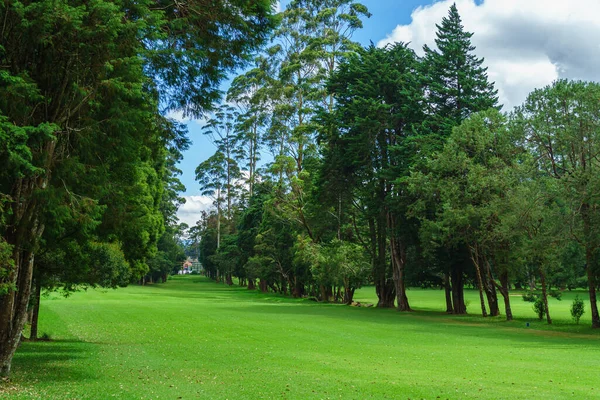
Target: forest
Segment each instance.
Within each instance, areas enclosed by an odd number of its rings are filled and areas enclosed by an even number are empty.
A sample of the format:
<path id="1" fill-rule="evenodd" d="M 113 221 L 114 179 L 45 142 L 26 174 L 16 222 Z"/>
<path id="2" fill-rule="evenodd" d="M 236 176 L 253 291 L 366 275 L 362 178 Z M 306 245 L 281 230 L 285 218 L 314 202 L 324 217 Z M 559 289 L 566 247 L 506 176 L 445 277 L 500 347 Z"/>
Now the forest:
<path id="1" fill-rule="evenodd" d="M 67 294 L 85 287 L 114 287 L 167 281 L 188 255 L 198 258 L 206 275 L 217 282 L 323 302 L 352 303 L 356 289 L 373 284 L 380 307 L 411 311 L 410 287 L 444 289 L 446 313 L 512 317 L 510 290 L 527 290 L 549 325 L 552 321 L 547 298 L 579 287 L 588 291 L 592 328 L 600 328 L 596 297 L 600 276 L 600 185 L 595 168 L 600 167 L 600 84 L 562 79 L 532 92 L 523 104 L 505 113 L 492 83 L 455 5 L 437 25 L 436 48 L 426 46 L 422 58 L 405 43 L 362 47 L 351 38 L 370 15 L 368 8 L 354 0 L 294 0 L 279 14 L 271 0 L 185 1 L 30 1 L 8 0 L 0 4 L 0 354 L 0 376 L 7 376 L 26 324 L 31 322 L 30 339 L 36 339 L 41 291 L 58 291 Z M 176 213 L 183 200 L 178 163 L 190 142 L 185 125 L 165 116 L 172 111 L 207 120 L 203 130 L 218 150 L 195 169 L 198 185 L 215 206 L 190 227 L 177 221 Z M 465 288 L 477 288 L 480 303 L 467 309 Z M 218 88 L 228 75 L 241 72 L 223 95 Z"/>
<path id="2" fill-rule="evenodd" d="M 484 66 L 454 4 L 437 26 L 435 49 L 426 46 L 421 58 L 403 42 L 383 47 L 361 47 L 350 38 L 370 14 L 364 6 L 352 1 L 296 1 L 283 12 L 270 44 L 257 54 L 252 67 L 234 79 L 223 102 L 209 118 L 204 129 L 218 150 L 196 167 L 196 178 L 205 195 L 213 198 L 215 208 L 189 229 L 188 255 L 198 256 L 207 275 L 231 286 L 234 281 L 251 289 L 313 298 L 318 301 L 352 303 L 355 290 L 368 283 L 375 286 L 379 307 L 395 307 L 402 312 L 412 310 L 406 287 L 443 288 L 447 313 L 465 314 L 464 286 L 478 288 L 480 302 L 468 311 L 512 319 L 509 293 L 512 288 L 528 290 L 550 325 L 552 321 L 547 296 L 560 296 L 560 291 L 586 287 L 589 291 L 593 327 L 600 327 L 596 299 L 598 285 L 599 207 L 595 168 L 599 168 L 600 84 L 588 82 L 560 80 L 530 93 L 525 102 L 510 112 L 504 112 Z"/>

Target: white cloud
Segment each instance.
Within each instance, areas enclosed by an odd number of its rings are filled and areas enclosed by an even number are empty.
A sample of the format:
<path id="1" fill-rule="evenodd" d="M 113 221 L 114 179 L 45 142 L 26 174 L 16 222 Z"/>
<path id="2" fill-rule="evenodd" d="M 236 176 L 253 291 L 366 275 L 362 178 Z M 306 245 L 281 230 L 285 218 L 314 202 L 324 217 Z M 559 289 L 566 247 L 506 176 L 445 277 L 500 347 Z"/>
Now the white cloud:
<path id="1" fill-rule="evenodd" d="M 181 111 L 169 111 L 166 116 L 166 117 L 174 120 L 181 123 L 187 124 L 194 123 L 200 125 L 198 126 L 203 126 L 207 123 L 207 119 L 206 117 L 200 118 L 192 118 L 188 116 L 184 116 L 183 112 Z"/>
<path id="2" fill-rule="evenodd" d="M 207 211 L 213 206 L 213 201 L 210 197 L 206 196 L 184 196 L 187 202 L 180 207 L 177 213 L 177 216 L 181 222 L 183 222 L 187 224 L 191 227 L 195 225 L 198 220 L 200 220 L 202 211 Z"/>
<path id="3" fill-rule="evenodd" d="M 192 119 L 188 117 L 184 117 L 184 116 L 182 111 L 169 111 L 166 116 L 166 117 L 177 121 L 182 123 L 186 123 L 192 121 Z"/>
<path id="4" fill-rule="evenodd" d="M 596 42 L 600 34 L 600 0 L 487 0 L 476 2 L 472 0 L 444 0 L 416 8 L 411 15 L 413 21 L 408 25 L 399 25 L 384 39 L 379 42 L 379 46 L 399 41 L 411 42 L 410 46 L 419 54 L 423 54 L 422 48 L 425 43 L 434 48 L 436 27 L 446 15 L 452 3 L 456 4 L 466 30 L 475 33 L 471 40 L 476 47 L 475 54 L 479 57 L 484 57 L 490 79 L 495 82 L 506 111 L 524 101 L 528 93 L 535 88 L 547 85 L 557 78 L 565 78 L 600 81 L 600 48 Z"/>
<path id="5" fill-rule="evenodd" d="M 281 0 L 280 2 L 279 0 L 275 3 L 274 8 L 275 12 L 278 13 L 282 12 Z"/>

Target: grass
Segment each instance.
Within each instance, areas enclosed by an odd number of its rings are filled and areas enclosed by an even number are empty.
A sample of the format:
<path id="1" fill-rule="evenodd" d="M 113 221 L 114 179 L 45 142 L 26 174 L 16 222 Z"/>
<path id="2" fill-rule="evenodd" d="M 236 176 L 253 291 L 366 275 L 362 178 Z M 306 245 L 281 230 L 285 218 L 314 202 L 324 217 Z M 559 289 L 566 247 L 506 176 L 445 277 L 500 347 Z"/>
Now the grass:
<path id="1" fill-rule="evenodd" d="M 359 308 L 297 300 L 216 285 L 198 276 L 175 277 L 166 284 L 106 291 L 96 290 L 75 294 L 67 299 L 54 295 L 43 300 L 39 328 L 53 337 L 51 342 L 23 343 L 14 359 L 12 381 L 0 384 L 0 397 L 19 399 L 318 399 L 422 399 L 515 399 L 596 398 L 600 396 L 600 377 L 596 372 L 600 355 L 600 333 L 589 329 L 589 314 L 578 327 L 570 322 L 569 309 L 572 294 L 566 293 L 562 302 L 552 301 L 551 309 L 557 325 L 549 328 L 536 320 L 531 305 L 514 296 L 513 305 L 516 321 L 508 323 L 501 318 L 485 319 L 476 316 L 452 317 L 443 314 L 443 291 L 410 289 L 411 305 L 418 310 L 410 314 L 373 308 Z M 357 290 L 356 300 L 375 303 L 373 288 Z M 477 292 L 468 292 L 469 311 L 477 312 Z"/>

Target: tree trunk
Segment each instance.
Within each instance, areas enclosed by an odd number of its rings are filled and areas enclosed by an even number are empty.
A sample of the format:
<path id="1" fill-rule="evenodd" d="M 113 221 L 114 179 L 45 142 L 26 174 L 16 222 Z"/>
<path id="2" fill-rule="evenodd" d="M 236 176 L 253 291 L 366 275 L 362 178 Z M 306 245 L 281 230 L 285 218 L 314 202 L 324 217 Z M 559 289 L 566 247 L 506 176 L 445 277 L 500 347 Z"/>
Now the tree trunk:
<path id="1" fill-rule="evenodd" d="M 29 339 L 33 341 L 38 340 L 38 322 L 40 305 L 41 289 L 41 284 L 40 279 L 36 279 L 34 282 L 35 289 L 33 294 L 32 315 L 31 324 L 30 335 Z"/>
<path id="2" fill-rule="evenodd" d="M 345 286 L 344 291 L 344 301 L 343 299 L 344 304 L 350 304 L 353 302 L 353 298 L 355 290 L 354 288 L 350 288 L 349 286 Z"/>
<path id="3" fill-rule="evenodd" d="M 451 270 L 451 284 L 453 313 L 459 315 L 466 314 L 467 311 L 464 299 L 464 283 L 463 266 L 462 261 L 454 264 Z"/>
<path id="4" fill-rule="evenodd" d="M 13 200 L 9 220 L 7 225 L 9 228 L 5 235 L 6 242 L 13 247 L 12 259 L 15 265 L 9 270 L 8 276 L 1 278 L 3 283 L 13 284 L 16 290 L 10 290 L 0 298 L 0 377 L 7 377 L 10 373 L 11 362 L 21 338 L 23 329 L 27 321 L 27 311 L 28 307 L 33 275 L 34 253 L 44 229 L 44 225 L 40 223 L 38 217 L 39 205 L 34 198 L 34 192 L 38 189 L 46 186 L 50 176 L 46 175 L 41 177 L 20 179 L 15 184 L 12 191 Z M 47 157 L 51 159 L 56 143 L 52 141 L 45 146 Z"/>
<path id="5" fill-rule="evenodd" d="M 552 320 L 549 313 L 548 301 L 547 296 L 547 292 L 546 275 L 544 269 L 540 265 L 540 273 L 542 288 L 542 298 L 546 314 L 547 323 L 552 325 Z"/>
<path id="6" fill-rule="evenodd" d="M 586 247 L 586 270 L 588 282 L 590 303 L 592 323 L 592 328 L 600 328 L 600 317 L 598 311 L 596 291 L 596 281 L 594 272 L 593 267 L 593 262 L 594 262 L 592 250 L 588 243 Z"/>
<path id="7" fill-rule="evenodd" d="M 10 291 L 1 298 L 0 307 L 0 377 L 9 377 L 12 359 L 20 341 L 23 329 L 26 323 L 27 317 L 27 309 L 31 288 L 34 255 L 31 252 L 19 250 L 19 245 L 20 241 L 17 241 L 14 248 L 13 257 L 15 264 L 10 277 L 12 281 L 16 283 L 17 291 Z"/>
<path id="8" fill-rule="evenodd" d="M 497 286 L 504 300 L 506 317 L 507 321 L 513 320 L 513 317 L 510 303 L 509 290 L 509 283 L 508 272 L 504 271 L 500 276 L 501 285 Z"/>
<path id="9" fill-rule="evenodd" d="M 412 311 L 406 294 L 406 289 L 404 276 L 406 260 L 406 252 L 402 244 L 397 242 L 393 237 L 390 241 L 391 247 L 392 259 L 393 277 L 395 288 L 397 303 L 397 309 L 400 311 Z"/>
<path id="10" fill-rule="evenodd" d="M 268 290 L 267 282 L 263 279 L 259 279 L 259 288 L 262 293 L 266 293 Z"/>
<path id="11" fill-rule="evenodd" d="M 484 287 L 487 299 L 490 312 L 489 315 L 492 316 L 499 316 L 499 308 L 498 299 L 491 271 L 491 267 L 486 257 L 482 259 L 485 270 L 484 281 Z"/>
<path id="12" fill-rule="evenodd" d="M 376 224 L 375 242 L 376 256 L 374 268 L 374 275 L 376 291 L 378 298 L 378 302 L 377 307 L 384 308 L 389 308 L 394 307 L 395 297 L 395 286 L 393 280 L 388 278 L 386 256 L 386 232 L 387 224 L 385 221 L 385 211 L 382 212 Z"/>
<path id="13" fill-rule="evenodd" d="M 248 280 L 248 284 L 247 289 L 250 290 L 256 290 L 256 288 L 255 279 L 249 278 Z"/>
<path id="14" fill-rule="evenodd" d="M 446 308 L 446 313 L 452 314 L 453 313 L 453 309 L 451 293 L 450 276 L 448 271 L 444 272 L 444 288 L 445 292 Z"/>
<path id="15" fill-rule="evenodd" d="M 483 293 L 483 285 L 480 267 L 480 262 L 478 250 L 477 245 L 472 245 L 474 246 L 469 246 L 470 253 L 472 261 L 476 271 L 476 275 L 478 286 L 480 302 L 483 317 L 487 317 L 487 313 Z"/>

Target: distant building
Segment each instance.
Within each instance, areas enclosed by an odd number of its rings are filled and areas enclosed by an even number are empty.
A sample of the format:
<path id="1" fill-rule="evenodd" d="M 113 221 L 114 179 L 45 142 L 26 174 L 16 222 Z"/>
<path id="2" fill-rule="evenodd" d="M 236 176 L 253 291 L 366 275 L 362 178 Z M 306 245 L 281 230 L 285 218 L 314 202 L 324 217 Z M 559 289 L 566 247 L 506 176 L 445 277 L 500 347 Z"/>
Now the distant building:
<path id="1" fill-rule="evenodd" d="M 201 266 L 200 262 L 196 259 L 189 258 L 184 262 L 183 263 L 181 269 L 178 274 L 188 274 L 194 272 L 200 272 L 201 268 Z"/>

